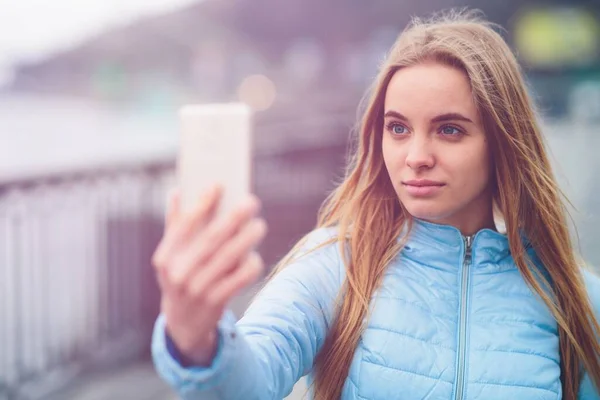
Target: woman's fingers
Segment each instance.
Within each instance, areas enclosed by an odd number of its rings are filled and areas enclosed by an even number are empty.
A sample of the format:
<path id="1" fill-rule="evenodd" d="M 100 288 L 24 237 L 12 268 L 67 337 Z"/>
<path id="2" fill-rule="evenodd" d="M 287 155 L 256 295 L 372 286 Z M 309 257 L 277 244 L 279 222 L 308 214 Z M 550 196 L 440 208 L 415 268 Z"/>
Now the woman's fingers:
<path id="1" fill-rule="evenodd" d="M 198 231 L 191 241 L 172 245 L 169 250 L 168 240 L 165 238 L 166 245 L 160 249 L 164 253 L 158 253 L 156 264 L 159 270 L 167 270 L 160 274 L 162 278 L 161 288 L 169 291 L 193 293 L 197 295 L 206 286 L 197 284 L 201 289 L 189 287 L 194 276 L 204 276 L 202 271 L 211 263 L 214 256 L 218 259 L 217 266 L 237 264 L 264 236 L 267 228 L 262 220 L 249 224 L 260 208 L 260 201 L 254 196 L 250 196 L 239 205 L 230 215 L 212 220 L 204 226 L 204 229 Z M 206 278 L 212 281 L 218 274 L 214 267 Z M 162 255 L 165 259 L 164 264 L 169 266 L 161 268 Z M 225 251 L 221 248 L 230 249 Z"/>
<path id="2" fill-rule="evenodd" d="M 202 232 L 195 237 L 188 253 L 182 255 L 182 263 L 189 266 L 198 265 L 203 265 L 211 259 L 215 253 L 220 252 L 221 247 L 235 236 L 251 220 L 255 217 L 260 208 L 260 201 L 254 196 L 249 196 L 229 215 L 225 216 L 214 221 Z M 186 270 L 174 272 L 176 279 L 186 279 L 188 274 L 192 271 Z"/>
<path id="3" fill-rule="evenodd" d="M 248 287 L 253 284 L 262 276 L 264 269 L 264 264 L 262 259 L 259 254 L 255 252 L 250 252 L 238 267 L 233 270 L 230 274 L 226 274 L 222 279 L 212 285 L 210 289 L 206 291 L 204 296 L 201 296 L 202 302 L 207 306 L 214 307 L 221 310 L 235 296 L 243 289 Z"/>
<path id="4" fill-rule="evenodd" d="M 182 247 L 186 241 L 190 240 L 194 233 L 201 229 L 202 225 L 208 224 L 212 218 L 218 206 L 222 191 L 219 186 L 214 186 L 203 194 L 195 208 L 188 214 L 182 214 L 180 211 L 176 218 L 174 213 L 168 217 L 175 219 L 169 221 L 170 225 L 166 227 L 165 235 L 159 244 L 153 256 L 153 264 L 157 269 L 161 269 L 165 268 L 168 261 L 178 249 Z M 179 207 L 176 203 L 174 206 Z"/>
<path id="5" fill-rule="evenodd" d="M 177 218 L 179 218 L 181 204 L 181 200 L 180 193 L 179 189 L 174 189 L 169 192 L 167 200 L 167 209 L 165 213 L 165 219 L 164 224 L 165 228 L 171 226 Z M 160 270 L 156 274 L 159 286 L 162 291 L 165 287 L 166 279 L 164 270 Z M 155 254 L 153 256 L 153 260 L 156 256 L 157 252 L 155 250 Z M 154 259 L 153 262 L 154 265 Z"/>
<path id="6" fill-rule="evenodd" d="M 249 253 L 260 243 L 266 234 L 267 230 L 267 226 L 264 220 L 260 219 L 253 219 L 239 230 L 237 234 L 223 245 L 214 255 L 203 268 L 190 276 L 191 281 L 188 288 L 190 296 L 197 296 L 216 284 L 235 269 L 242 262 L 247 258 Z"/>

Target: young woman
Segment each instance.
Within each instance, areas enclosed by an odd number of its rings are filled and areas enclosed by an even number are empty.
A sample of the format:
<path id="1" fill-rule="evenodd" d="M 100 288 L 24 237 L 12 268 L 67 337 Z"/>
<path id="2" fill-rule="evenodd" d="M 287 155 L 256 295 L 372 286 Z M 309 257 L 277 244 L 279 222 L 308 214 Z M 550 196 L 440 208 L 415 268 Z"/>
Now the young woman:
<path id="1" fill-rule="evenodd" d="M 175 199 L 168 216 L 166 232 L 154 258 L 163 294 L 162 311 L 154 331 L 153 355 L 157 371 L 186 399 L 283 399 L 302 376 L 309 374 L 311 399 L 456 399 L 513 400 L 600 399 L 600 348 L 599 339 L 600 279 L 578 265 L 568 230 L 564 208 L 520 70 L 508 46 L 490 24 L 466 13 L 426 22 L 414 21 L 398 38 L 380 72 L 362 120 L 355 157 L 342 184 L 324 203 L 318 225 L 282 262 L 239 322 L 224 310 L 232 296 L 259 277 L 264 265 L 252 250 L 265 234 L 265 223 L 257 217 L 258 201 L 251 197 L 230 216 L 220 219 L 214 217 L 220 189 L 207 192 L 193 213 L 182 215 Z M 496 229 L 498 219 L 506 228 L 505 235 Z"/>

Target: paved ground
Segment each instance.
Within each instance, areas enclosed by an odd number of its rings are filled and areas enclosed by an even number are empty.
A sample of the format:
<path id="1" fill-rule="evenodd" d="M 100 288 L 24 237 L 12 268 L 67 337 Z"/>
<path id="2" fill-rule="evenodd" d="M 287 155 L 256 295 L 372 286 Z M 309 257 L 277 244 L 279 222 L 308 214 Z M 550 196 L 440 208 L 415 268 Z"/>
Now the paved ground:
<path id="1" fill-rule="evenodd" d="M 66 389 L 44 400 L 175 400 L 179 398 L 160 379 L 155 372 L 152 365 L 149 361 L 142 361 L 87 375 L 78 379 Z M 303 383 L 299 383 L 292 394 L 285 400 L 301 400 L 305 390 Z"/>
<path id="2" fill-rule="evenodd" d="M 135 363 L 107 370 L 86 375 L 77 379 L 64 390 L 52 396 L 47 400 L 174 400 L 178 397 L 160 380 L 149 361 L 141 361 Z"/>

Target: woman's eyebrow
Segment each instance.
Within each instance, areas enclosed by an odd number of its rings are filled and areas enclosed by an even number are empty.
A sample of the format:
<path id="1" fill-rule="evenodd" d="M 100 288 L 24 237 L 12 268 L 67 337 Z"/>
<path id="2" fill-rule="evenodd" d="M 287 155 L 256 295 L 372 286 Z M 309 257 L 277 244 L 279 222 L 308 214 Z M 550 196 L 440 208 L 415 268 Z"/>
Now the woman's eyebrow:
<path id="1" fill-rule="evenodd" d="M 473 121 L 467 117 L 459 113 L 445 113 L 447 114 L 442 114 L 435 117 L 430 121 L 435 122 L 440 122 L 456 120 L 461 121 L 472 123 L 473 123 Z"/>
<path id="2" fill-rule="evenodd" d="M 453 121 L 462 121 L 472 123 L 474 122 L 471 119 L 459 113 L 453 112 L 449 113 L 441 114 L 431 119 L 431 122 L 438 123 L 436 122 Z M 384 118 L 391 117 L 404 121 L 408 121 L 407 117 L 397 111 L 389 110 L 384 114 Z"/>

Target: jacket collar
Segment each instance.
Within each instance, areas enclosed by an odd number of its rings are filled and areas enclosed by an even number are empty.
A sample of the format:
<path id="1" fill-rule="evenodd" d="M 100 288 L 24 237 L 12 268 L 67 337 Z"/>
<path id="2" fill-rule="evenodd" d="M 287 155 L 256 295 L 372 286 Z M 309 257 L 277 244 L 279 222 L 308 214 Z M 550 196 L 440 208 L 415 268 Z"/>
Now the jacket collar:
<path id="1" fill-rule="evenodd" d="M 447 225 L 441 225 L 420 220 L 415 218 L 412 229 L 408 234 L 408 240 L 402 252 L 408 257 L 432 266 L 456 268 L 461 267 L 466 253 L 466 239 L 457 228 Z M 507 262 L 514 267 L 510 253 L 510 249 L 507 236 L 491 229 L 482 229 L 471 237 L 471 249 L 472 265 L 477 266 L 481 265 L 498 264 Z"/>

